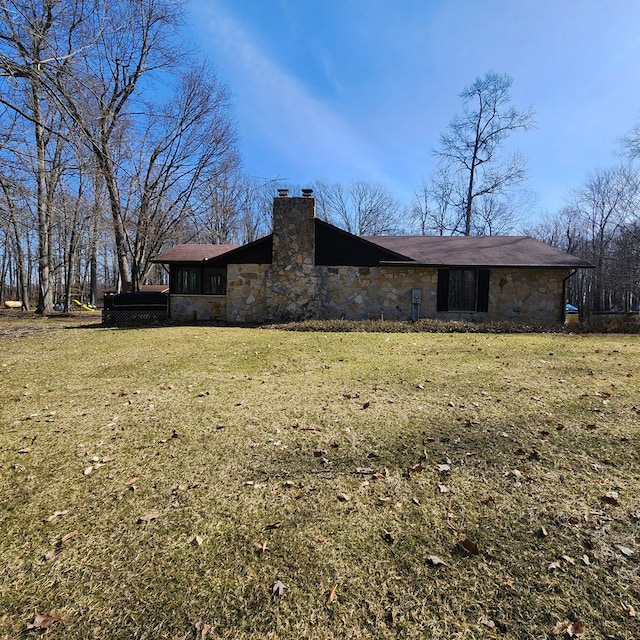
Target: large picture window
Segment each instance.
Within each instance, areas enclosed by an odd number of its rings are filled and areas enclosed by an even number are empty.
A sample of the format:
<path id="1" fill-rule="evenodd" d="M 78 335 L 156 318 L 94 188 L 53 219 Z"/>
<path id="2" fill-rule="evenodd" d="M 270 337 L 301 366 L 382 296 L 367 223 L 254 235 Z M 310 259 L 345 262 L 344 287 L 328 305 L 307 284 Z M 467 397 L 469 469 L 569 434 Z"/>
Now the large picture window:
<path id="1" fill-rule="evenodd" d="M 438 284 L 437 311 L 478 312 L 486 312 L 488 308 L 489 282 L 489 269 L 482 269 L 451 268 L 451 269 L 438 269 Z"/>
<path id="2" fill-rule="evenodd" d="M 226 284 L 227 276 L 226 267 L 217 267 L 179 266 L 172 269 L 172 280 L 171 293 L 186 294 L 226 295 Z"/>

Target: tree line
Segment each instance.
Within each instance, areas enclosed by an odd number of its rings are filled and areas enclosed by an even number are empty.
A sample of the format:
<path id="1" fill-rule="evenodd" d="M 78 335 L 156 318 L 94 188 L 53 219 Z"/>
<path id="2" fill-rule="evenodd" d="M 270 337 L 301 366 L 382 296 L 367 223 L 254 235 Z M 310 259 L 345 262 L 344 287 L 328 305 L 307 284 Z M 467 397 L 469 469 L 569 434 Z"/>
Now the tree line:
<path id="1" fill-rule="evenodd" d="M 211 63 L 185 48 L 182 37 L 182 0 L 0 0 L 0 299 L 18 298 L 26 310 L 34 299 L 37 312 L 48 313 L 59 306 L 66 310 L 77 295 L 95 305 L 102 287 L 136 291 L 144 284 L 164 281 L 165 274 L 150 258 L 169 246 L 183 242 L 243 244 L 270 231 L 272 198 L 280 187 L 293 187 L 276 178 L 252 178 L 243 173 L 229 90 L 214 73 Z M 535 127 L 534 112 L 511 105 L 511 77 L 491 72 L 477 79 L 460 94 L 462 109 L 440 136 L 435 173 L 419 187 L 410 206 L 402 205 L 385 186 L 364 181 L 343 182 L 316 181 L 313 186 L 319 217 L 356 234 L 494 235 L 513 232 L 531 209 L 533 196 L 527 187 L 526 163 L 519 153 L 504 153 L 509 136 Z M 595 263 L 596 269 L 571 280 L 571 299 L 597 310 L 617 306 L 628 309 L 638 301 L 638 177 L 632 163 L 640 154 L 640 127 L 623 140 L 629 161 L 618 168 L 600 172 L 573 194 L 571 204 L 526 232 Z"/>

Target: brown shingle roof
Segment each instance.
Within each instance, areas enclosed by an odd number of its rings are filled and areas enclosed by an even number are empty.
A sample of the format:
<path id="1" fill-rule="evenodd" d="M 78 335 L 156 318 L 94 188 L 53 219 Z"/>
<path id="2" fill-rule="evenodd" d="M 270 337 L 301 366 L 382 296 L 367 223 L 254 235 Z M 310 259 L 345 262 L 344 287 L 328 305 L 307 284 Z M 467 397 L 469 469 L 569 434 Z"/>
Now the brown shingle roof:
<path id="1" fill-rule="evenodd" d="M 518 236 L 452 236 L 369 236 L 364 239 L 373 243 L 406 256 L 417 263 L 430 266 L 509 267 L 530 267 L 587 268 L 593 266 L 587 262 L 530 237 Z"/>
<path id="2" fill-rule="evenodd" d="M 178 244 L 172 248 L 154 257 L 152 261 L 155 263 L 196 262 L 206 261 L 219 256 L 238 247 L 240 245 L 230 244 Z"/>

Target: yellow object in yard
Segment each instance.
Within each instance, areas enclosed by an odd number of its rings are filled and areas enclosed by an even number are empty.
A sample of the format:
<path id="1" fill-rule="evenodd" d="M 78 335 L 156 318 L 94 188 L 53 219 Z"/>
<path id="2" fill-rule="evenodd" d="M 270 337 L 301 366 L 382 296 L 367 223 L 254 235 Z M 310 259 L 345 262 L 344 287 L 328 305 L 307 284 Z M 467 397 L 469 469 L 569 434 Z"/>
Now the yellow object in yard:
<path id="1" fill-rule="evenodd" d="M 98 312 L 98 310 L 80 302 L 74 298 L 73 302 L 80 307 L 85 310 L 94 312 Z"/>

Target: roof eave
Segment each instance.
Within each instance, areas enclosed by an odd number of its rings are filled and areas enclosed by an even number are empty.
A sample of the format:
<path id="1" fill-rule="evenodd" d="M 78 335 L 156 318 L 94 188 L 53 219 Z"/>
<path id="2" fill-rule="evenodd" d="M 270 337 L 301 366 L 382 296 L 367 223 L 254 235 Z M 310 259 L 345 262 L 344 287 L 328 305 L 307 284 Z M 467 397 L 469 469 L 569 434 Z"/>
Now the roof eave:
<path id="1" fill-rule="evenodd" d="M 516 268 L 573 269 L 583 268 L 592 270 L 595 266 L 588 263 L 580 264 L 553 264 L 545 263 L 541 264 L 493 263 L 486 264 L 484 263 L 475 263 L 471 264 L 467 263 L 435 263 L 423 262 L 412 260 L 414 261 L 381 261 L 380 266 L 404 266 L 419 267 L 442 268 Z"/>

